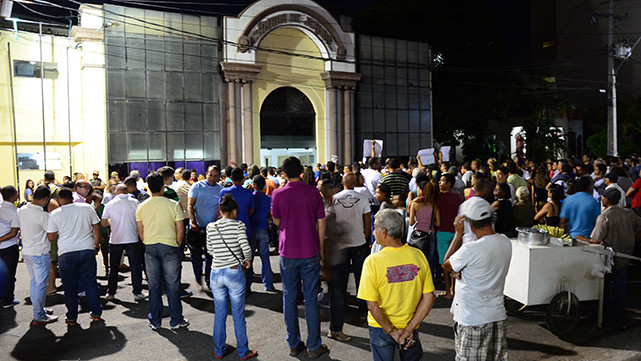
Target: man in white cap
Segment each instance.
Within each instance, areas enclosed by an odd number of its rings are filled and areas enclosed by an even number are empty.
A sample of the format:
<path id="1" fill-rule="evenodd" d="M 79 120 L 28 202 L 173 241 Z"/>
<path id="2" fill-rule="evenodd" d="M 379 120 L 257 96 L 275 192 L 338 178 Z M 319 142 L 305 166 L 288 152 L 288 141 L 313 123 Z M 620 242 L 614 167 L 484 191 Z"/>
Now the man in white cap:
<path id="1" fill-rule="evenodd" d="M 451 272 L 457 281 L 451 310 L 455 323 L 454 327 L 456 360 L 507 360 L 506 324 L 507 325 L 503 293 L 505 281 L 511 258 L 511 243 L 505 235 L 495 233 L 493 227 L 496 217 L 489 203 L 483 200 L 478 200 L 464 207 L 462 216 L 458 216 L 455 220 L 456 237 L 461 237 L 464 231 L 464 223 L 468 223 L 472 233 L 478 238 L 476 241 L 464 243 L 443 265 L 445 272 Z"/>

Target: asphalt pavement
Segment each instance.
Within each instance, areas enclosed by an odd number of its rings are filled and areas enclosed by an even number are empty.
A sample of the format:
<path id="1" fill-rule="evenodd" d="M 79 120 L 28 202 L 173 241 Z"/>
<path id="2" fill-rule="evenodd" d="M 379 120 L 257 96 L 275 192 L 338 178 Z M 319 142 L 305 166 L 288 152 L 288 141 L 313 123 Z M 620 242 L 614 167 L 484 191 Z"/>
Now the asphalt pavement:
<path id="1" fill-rule="evenodd" d="M 22 303 L 10 309 L 0 309 L 0 360 L 214 360 L 212 335 L 214 306 L 212 296 L 202 291 L 183 301 L 183 314 L 191 322 L 188 328 L 175 331 L 170 330 L 167 308 L 162 327 L 154 332 L 147 327 L 148 302 L 134 302 L 131 290 L 129 272 L 121 272 L 119 287 L 114 303 L 105 301 L 106 282 L 101 257 L 97 256 L 100 288 L 104 322 L 90 323 L 88 308 L 82 307 L 78 319 L 80 326 L 68 328 L 64 322 L 65 306 L 62 292 L 47 298 L 47 304 L 61 320 L 46 326 L 31 326 L 32 310 L 29 300 L 29 279 L 25 263 L 19 263 L 15 296 Z M 631 267 L 628 289 L 627 329 L 610 328 L 596 329 L 596 303 L 590 302 L 582 303 L 582 318 L 576 331 L 562 340 L 546 329 L 546 307 L 528 307 L 508 319 L 508 344 L 510 360 L 641 360 L 641 266 Z M 258 360 L 308 360 L 307 353 L 303 352 L 296 357 L 289 357 L 282 311 L 282 289 L 278 272 L 278 256 L 271 256 L 271 263 L 275 276 L 277 292 L 264 292 L 261 283 L 254 283 L 252 289 L 254 293 L 247 298 L 246 315 L 249 346 L 259 352 Z M 348 342 L 340 342 L 325 337 L 329 327 L 327 307 L 321 306 L 321 328 L 323 343 L 328 345 L 330 351 L 318 360 L 371 360 L 367 322 L 358 319 L 353 278 L 350 282 L 350 302 L 344 332 L 354 338 Z M 425 360 L 454 360 L 453 320 L 449 311 L 450 301 L 438 298 L 434 307 L 419 329 Z M 229 350 L 224 359 L 231 361 L 240 359 L 234 348 L 233 322 L 229 314 L 227 324 L 227 343 Z M 183 264 L 183 285 L 192 290 L 193 271 L 187 259 Z M 307 335 L 304 317 L 304 306 L 299 306 L 299 318 L 303 341 Z M 259 273 L 261 260 L 256 259 L 254 269 Z"/>

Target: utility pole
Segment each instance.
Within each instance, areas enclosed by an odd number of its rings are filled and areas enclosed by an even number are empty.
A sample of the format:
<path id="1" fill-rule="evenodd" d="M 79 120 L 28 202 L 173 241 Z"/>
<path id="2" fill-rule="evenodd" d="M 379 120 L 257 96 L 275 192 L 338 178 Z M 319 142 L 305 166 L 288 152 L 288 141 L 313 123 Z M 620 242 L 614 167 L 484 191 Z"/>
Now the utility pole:
<path id="1" fill-rule="evenodd" d="M 614 59 L 615 54 L 614 47 L 614 4 L 614 0 L 609 0 L 609 10 L 608 49 L 608 114 L 607 149 L 608 155 L 618 156 L 617 131 L 617 119 L 616 96 L 616 73 Z"/>

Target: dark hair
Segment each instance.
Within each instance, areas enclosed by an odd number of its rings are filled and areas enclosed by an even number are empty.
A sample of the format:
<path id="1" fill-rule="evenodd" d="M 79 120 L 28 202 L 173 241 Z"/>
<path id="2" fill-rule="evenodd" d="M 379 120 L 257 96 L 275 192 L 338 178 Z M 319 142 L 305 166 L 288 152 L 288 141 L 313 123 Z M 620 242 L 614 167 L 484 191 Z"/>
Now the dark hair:
<path id="1" fill-rule="evenodd" d="M 508 183 L 498 183 L 497 186 L 504 192 L 506 200 L 507 199 L 511 199 L 511 193 L 510 188 Z"/>
<path id="2" fill-rule="evenodd" d="M 316 184 L 315 173 L 312 167 L 310 166 L 309 166 L 304 167 L 304 168 L 302 180 L 304 183 L 315 186 Z"/>
<path id="3" fill-rule="evenodd" d="M 130 185 L 135 186 L 137 182 L 137 178 L 134 176 L 129 176 L 125 178 L 124 183 L 126 185 Z"/>
<path id="4" fill-rule="evenodd" d="M 302 166 L 300 160 L 296 157 L 291 156 L 282 161 L 282 169 L 286 174 L 288 178 L 299 178 L 302 171 Z"/>
<path id="5" fill-rule="evenodd" d="M 261 175 L 259 174 L 260 175 L 255 175 L 252 179 L 252 183 L 260 190 L 264 190 L 266 186 L 266 182 L 265 178 Z"/>
<path id="6" fill-rule="evenodd" d="M 12 185 L 7 185 L 9 186 L 2 187 L 0 191 L 0 194 L 2 194 L 3 199 L 6 200 L 12 197 L 18 193 L 16 188 Z"/>
<path id="7" fill-rule="evenodd" d="M 240 168 L 233 168 L 231 172 L 230 176 L 233 182 L 238 182 L 242 181 L 244 177 L 243 170 Z"/>
<path id="8" fill-rule="evenodd" d="M 34 200 L 38 200 L 46 198 L 49 198 L 51 195 L 51 191 L 49 187 L 45 185 L 40 185 L 42 186 L 38 186 L 34 192 L 33 197 Z"/>
<path id="9" fill-rule="evenodd" d="M 326 165 L 327 165 L 327 170 L 332 173 L 334 172 L 336 168 L 336 164 L 332 161 L 328 161 Z"/>
<path id="10" fill-rule="evenodd" d="M 224 173 L 226 177 L 230 177 L 231 175 L 231 171 L 232 173 L 233 168 L 232 166 L 228 166 L 224 168 Z"/>
<path id="11" fill-rule="evenodd" d="M 258 166 L 256 165 L 252 165 L 248 168 L 247 173 L 249 178 L 252 179 L 255 175 L 259 175 L 260 174 L 260 170 Z"/>
<path id="12" fill-rule="evenodd" d="M 516 174 L 517 172 L 517 167 L 516 163 L 512 162 L 508 162 L 506 167 L 507 169 L 510 174 Z"/>
<path id="13" fill-rule="evenodd" d="M 45 181 L 55 181 L 55 174 L 54 172 L 49 170 L 50 171 L 45 171 L 44 176 Z"/>
<path id="14" fill-rule="evenodd" d="M 215 170 L 220 174 L 221 171 L 219 167 L 218 166 L 218 165 L 213 164 L 207 167 L 207 173 L 208 173 L 213 169 Z"/>
<path id="15" fill-rule="evenodd" d="M 248 169 L 248 165 L 245 163 L 241 163 L 240 168 L 244 171 L 246 171 Z"/>
<path id="16" fill-rule="evenodd" d="M 173 178 L 175 171 L 172 167 L 166 166 L 164 166 L 157 170 L 161 175 L 162 173 L 163 179 Z"/>
<path id="17" fill-rule="evenodd" d="M 388 164 L 391 169 L 396 169 L 400 167 L 400 163 L 399 159 L 394 157 L 389 160 Z"/>
<path id="18" fill-rule="evenodd" d="M 563 164 L 561 168 L 562 173 L 570 173 L 572 172 L 572 168 L 567 162 Z"/>
<path id="19" fill-rule="evenodd" d="M 231 194 L 225 194 L 221 199 L 219 207 L 221 212 L 224 213 L 228 213 L 239 209 L 238 203 L 235 200 Z"/>
<path id="20" fill-rule="evenodd" d="M 550 192 L 552 201 L 558 205 L 560 206 L 561 204 L 561 199 L 562 201 L 565 197 L 565 193 L 562 186 L 561 186 L 557 184 L 551 184 L 548 190 Z"/>
<path id="21" fill-rule="evenodd" d="M 190 179 L 191 177 L 191 171 L 184 169 L 181 173 L 181 179 L 186 181 Z"/>
<path id="22" fill-rule="evenodd" d="M 359 173 L 362 167 L 360 162 L 354 162 L 351 167 L 353 172 L 355 173 Z"/>
<path id="23" fill-rule="evenodd" d="M 506 175 L 510 174 L 509 173 L 509 172 L 506 166 L 501 166 L 497 168 L 495 166 L 495 171 L 500 171 Z"/>
<path id="24" fill-rule="evenodd" d="M 421 171 L 416 177 L 416 184 L 417 184 L 423 181 L 429 181 L 429 175 Z"/>
<path id="25" fill-rule="evenodd" d="M 64 187 L 60 189 L 58 193 L 58 198 L 60 199 L 71 200 L 72 202 L 73 198 L 73 190 L 67 187 Z"/>
<path id="26" fill-rule="evenodd" d="M 607 170 L 607 168 L 605 164 L 597 164 L 596 167 L 602 174 L 606 174 L 605 173 Z"/>
<path id="27" fill-rule="evenodd" d="M 262 177 L 267 177 L 268 175 L 268 171 L 267 167 L 261 167 L 259 171 L 260 173 L 260 175 L 264 176 Z"/>
<path id="28" fill-rule="evenodd" d="M 158 173 L 154 173 L 154 174 L 149 175 L 146 180 L 147 183 L 150 191 L 153 193 L 160 193 L 164 186 L 164 182 L 162 174 Z"/>
<path id="29" fill-rule="evenodd" d="M 377 189 L 381 192 L 386 194 L 387 195 L 386 199 L 390 199 L 391 193 L 391 189 L 389 185 L 385 183 L 379 183 L 379 186 L 378 184 Z"/>
<path id="30" fill-rule="evenodd" d="M 455 177 L 453 174 L 449 173 L 443 173 L 441 176 L 442 179 L 444 177 L 446 182 L 450 184 L 450 186 L 453 186 L 455 183 Z"/>
<path id="31" fill-rule="evenodd" d="M 35 187 L 35 183 L 32 181 L 34 180 L 28 179 L 25 184 L 25 189 L 29 188 L 33 189 Z M 29 187 L 29 182 L 30 182 L 34 183 L 34 187 Z"/>
<path id="32" fill-rule="evenodd" d="M 368 161 L 368 163 L 370 167 L 374 167 L 374 166 L 379 164 L 380 161 L 378 157 L 371 157 Z"/>
<path id="33" fill-rule="evenodd" d="M 578 178 L 577 177 L 576 186 L 576 191 L 579 192 L 584 192 L 588 190 L 589 190 L 592 185 L 592 178 L 588 176 L 582 176 Z"/>

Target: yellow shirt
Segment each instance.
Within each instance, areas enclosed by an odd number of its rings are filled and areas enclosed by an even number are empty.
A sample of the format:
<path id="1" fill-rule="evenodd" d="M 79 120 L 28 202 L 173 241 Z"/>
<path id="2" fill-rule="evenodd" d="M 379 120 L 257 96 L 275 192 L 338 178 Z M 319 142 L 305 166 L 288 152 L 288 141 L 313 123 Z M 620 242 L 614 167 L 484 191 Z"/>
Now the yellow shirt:
<path id="1" fill-rule="evenodd" d="M 385 315 L 396 328 L 401 329 L 405 328 L 414 314 L 423 294 L 433 292 L 434 287 L 428 262 L 421 251 L 407 245 L 398 248 L 386 247 L 380 251 L 369 256 L 365 261 L 363 268 L 357 297 L 364 300 L 377 302 Z M 381 328 L 370 312 L 368 316 L 368 326 Z"/>
<path id="2" fill-rule="evenodd" d="M 175 222 L 183 220 L 183 215 L 179 203 L 164 197 L 151 197 L 139 205 L 136 212 L 136 222 L 142 222 L 144 229 L 144 241 L 145 245 L 161 243 L 169 246 L 178 247 L 176 236 L 176 227 Z"/>

